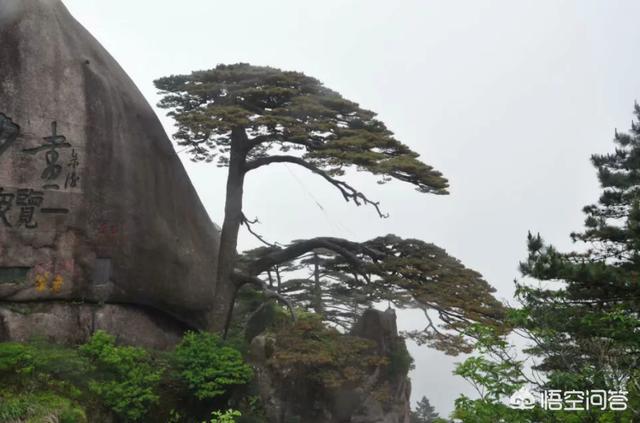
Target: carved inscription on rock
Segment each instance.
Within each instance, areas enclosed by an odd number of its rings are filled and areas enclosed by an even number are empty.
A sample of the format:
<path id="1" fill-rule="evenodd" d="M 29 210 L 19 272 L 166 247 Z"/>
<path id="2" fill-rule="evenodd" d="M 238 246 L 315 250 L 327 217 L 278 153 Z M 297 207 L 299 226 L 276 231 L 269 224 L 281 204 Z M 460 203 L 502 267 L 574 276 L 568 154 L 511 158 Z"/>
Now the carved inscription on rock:
<path id="1" fill-rule="evenodd" d="M 51 121 L 50 126 L 50 132 L 42 135 L 29 134 L 41 141 L 39 145 L 33 147 L 17 149 L 18 154 L 22 154 L 32 157 L 36 164 L 36 171 L 30 168 L 31 173 L 20 177 L 21 181 L 34 181 L 25 186 L 16 186 L 15 182 L 5 180 L 3 184 L 0 180 L 0 228 L 10 228 L 16 230 L 33 230 L 38 228 L 40 220 L 52 215 L 66 215 L 71 212 L 67 202 L 63 204 L 55 204 L 60 202 L 60 197 L 51 197 L 46 194 L 50 192 L 62 192 L 80 189 L 81 179 L 79 169 L 81 162 L 80 154 L 73 144 L 59 129 L 57 121 Z M 4 113 L 0 113 L 0 170 L 9 164 L 7 154 L 12 147 L 16 148 L 26 136 L 22 134 L 20 126 Z"/>
<path id="2" fill-rule="evenodd" d="M 60 164 L 60 149 L 68 149 L 72 147 L 71 143 L 67 141 L 66 136 L 58 134 L 57 125 L 57 121 L 51 122 L 51 135 L 43 137 L 44 144 L 34 148 L 24 149 L 23 152 L 29 154 L 36 155 L 44 151 L 45 162 L 45 166 L 40 176 L 43 183 L 42 189 L 47 189 L 60 190 L 59 179 L 64 169 L 62 164 Z M 71 149 L 71 158 L 65 167 L 69 168 L 66 175 L 65 188 L 70 186 L 75 187 L 80 179 L 75 172 L 79 164 L 78 154 L 75 149 Z"/>

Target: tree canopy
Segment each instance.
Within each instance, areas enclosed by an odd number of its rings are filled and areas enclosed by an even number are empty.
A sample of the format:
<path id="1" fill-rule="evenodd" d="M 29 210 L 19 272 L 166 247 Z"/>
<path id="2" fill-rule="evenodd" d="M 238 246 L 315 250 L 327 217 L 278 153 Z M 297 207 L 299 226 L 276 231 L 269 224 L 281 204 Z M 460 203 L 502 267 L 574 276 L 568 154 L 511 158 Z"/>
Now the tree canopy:
<path id="1" fill-rule="evenodd" d="M 340 190 L 347 200 L 368 202 L 365 198 L 347 184 L 333 178 L 344 173 L 345 168 L 353 166 L 379 176 L 382 183 L 395 179 L 413 184 L 421 192 L 443 194 L 447 192 L 448 183 L 442 174 L 418 159 L 419 155 L 394 138 L 393 134 L 371 111 L 363 109 L 356 103 L 345 99 L 338 93 L 327 88 L 319 81 L 302 73 L 240 63 L 231 65 L 219 65 L 211 70 L 194 72 L 189 75 L 171 76 L 157 80 L 156 85 L 164 96 L 158 106 L 171 110 L 170 114 L 176 121 L 178 128 L 175 137 L 180 145 L 188 147 L 194 160 L 216 161 L 221 166 L 229 166 L 229 155 L 233 128 L 244 128 L 248 138 L 246 171 L 275 163 L 294 163 L 323 176 Z"/>
<path id="2" fill-rule="evenodd" d="M 494 289 L 476 272 L 468 268 L 441 248 L 417 239 L 404 239 L 391 234 L 361 243 L 355 243 L 344 239 L 324 237 L 298 241 L 284 247 L 277 246 L 255 250 L 236 275 L 241 280 L 249 280 L 261 286 L 267 285 L 263 278 L 257 278 L 281 263 L 296 263 L 295 270 L 299 271 L 304 267 L 316 267 L 316 262 L 303 259 L 307 253 L 319 250 L 332 252 L 333 258 L 317 262 L 320 272 L 331 277 L 350 292 L 361 294 L 370 303 L 388 301 L 401 308 L 423 309 L 428 324 L 424 329 L 406 333 L 418 342 L 428 344 L 449 353 L 468 350 L 469 345 L 461 334 L 472 324 L 478 322 L 495 327 L 500 326 L 504 316 L 502 304 L 493 297 Z"/>

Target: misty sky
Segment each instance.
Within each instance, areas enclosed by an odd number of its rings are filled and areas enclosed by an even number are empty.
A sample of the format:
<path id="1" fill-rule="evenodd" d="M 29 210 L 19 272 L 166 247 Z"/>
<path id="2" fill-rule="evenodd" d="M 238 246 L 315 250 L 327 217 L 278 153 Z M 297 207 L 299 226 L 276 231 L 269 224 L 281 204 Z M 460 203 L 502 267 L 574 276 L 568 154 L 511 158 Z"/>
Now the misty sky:
<path id="1" fill-rule="evenodd" d="M 363 241 L 389 232 L 436 243 L 486 277 L 504 301 L 511 301 L 518 262 L 526 257 L 525 239 L 528 230 L 541 232 L 545 239 L 564 249 L 571 247 L 567 234 L 582 227 L 581 207 L 597 199 L 597 181 L 588 156 L 612 150 L 613 129 L 628 130 L 634 100 L 640 98 L 640 1 L 556 1 L 298 0 L 152 0 L 63 0 L 70 10 L 102 43 L 121 64 L 153 105 L 158 100 L 152 81 L 161 76 L 211 68 L 217 64 L 243 62 L 305 72 L 376 113 L 399 138 L 421 154 L 424 161 L 442 171 L 451 182 L 451 196 L 426 196 L 401 183 L 379 186 L 375 178 L 359 173 L 352 181 L 372 198 L 380 200 L 392 218 L 380 221 L 374 210 L 346 204 L 335 189 L 297 167 L 270 167 L 247 178 L 245 213 L 264 222 L 257 228 L 268 240 L 281 242 L 320 235 L 341 236 Z M 423 347 L 409 346 L 417 364 L 412 374 L 414 401 L 425 394 L 441 414 L 448 415 L 459 393 L 473 394 L 466 382 L 452 375 L 455 359 Z M 182 154 L 191 178 L 214 222 L 222 222 L 225 172 L 212 165 L 194 165 Z M 403 329 L 421 325 L 418 314 L 404 313 L 399 324 Z M 256 242 L 246 235 L 241 240 L 241 248 L 253 247 Z M 171 121 L 162 119 L 170 132 Z"/>

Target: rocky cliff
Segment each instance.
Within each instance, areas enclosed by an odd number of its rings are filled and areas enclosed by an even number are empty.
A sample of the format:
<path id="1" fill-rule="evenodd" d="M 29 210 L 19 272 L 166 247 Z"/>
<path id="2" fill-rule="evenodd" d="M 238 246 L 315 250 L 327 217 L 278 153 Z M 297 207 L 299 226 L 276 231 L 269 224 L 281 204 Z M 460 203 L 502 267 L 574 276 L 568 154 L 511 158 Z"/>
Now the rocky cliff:
<path id="1" fill-rule="evenodd" d="M 287 328 L 287 333 L 265 334 L 254 337 L 251 346 L 251 360 L 256 370 L 256 381 L 259 396 L 265 407 L 268 421 L 272 423 L 409 423 L 411 386 L 407 375 L 411 361 L 402 338 L 397 334 L 395 313 L 390 311 L 367 310 L 349 336 L 324 331 L 309 323 L 297 323 L 293 330 Z"/>

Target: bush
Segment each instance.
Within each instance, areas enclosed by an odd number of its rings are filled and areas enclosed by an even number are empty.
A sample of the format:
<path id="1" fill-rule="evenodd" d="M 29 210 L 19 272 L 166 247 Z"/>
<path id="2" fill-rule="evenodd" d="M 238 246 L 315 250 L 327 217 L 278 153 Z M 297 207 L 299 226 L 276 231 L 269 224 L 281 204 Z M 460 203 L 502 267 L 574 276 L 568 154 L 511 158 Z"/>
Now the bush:
<path id="1" fill-rule="evenodd" d="M 33 364 L 33 351 L 30 346 L 16 343 L 0 343 L 0 374 L 12 374 L 27 373 L 31 371 Z"/>
<path id="2" fill-rule="evenodd" d="M 84 410 L 69 400 L 52 393 L 46 392 L 41 393 L 19 394 L 11 392 L 0 393 L 0 422 L 14 422 L 37 423 L 45 421 L 55 421 L 61 423 L 85 423 L 87 420 Z"/>
<path id="3" fill-rule="evenodd" d="M 233 348 L 224 345 L 218 336 L 206 333 L 188 332 L 175 350 L 175 362 L 181 379 L 186 383 L 197 398 L 201 400 L 213 398 L 223 395 L 229 387 L 236 385 L 243 385 L 250 381 L 253 375 L 251 368 L 245 363 L 240 352 Z"/>
<path id="4" fill-rule="evenodd" d="M 153 365 L 147 352 L 141 348 L 116 346 L 114 337 L 102 331 L 98 331 L 92 337 L 89 342 L 80 348 L 81 353 L 90 359 L 101 377 L 90 381 L 89 386 L 90 391 L 99 396 L 105 404 L 121 417 L 130 421 L 138 421 L 144 416 L 151 405 L 158 402 L 159 397 L 155 391 L 164 370 Z"/>
<path id="5" fill-rule="evenodd" d="M 32 408 L 27 400 L 23 398 L 3 398 L 0 394 L 0 421 L 3 422 L 17 421 L 27 416 L 31 412 Z"/>
<path id="6" fill-rule="evenodd" d="M 219 411 L 212 413 L 212 419 L 208 422 L 203 423 L 236 423 L 236 417 L 240 417 L 241 413 L 238 411 L 230 409 L 223 412 Z"/>
<path id="7" fill-rule="evenodd" d="M 12 422 L 39 423 L 43 421 L 55 421 L 59 423 L 80 423 L 88 421 L 104 421 L 117 415 L 117 421 L 187 421 L 200 422 L 210 415 L 211 410 L 224 409 L 228 406 L 223 395 L 230 387 L 247 383 L 252 377 L 252 370 L 243 360 L 240 352 L 213 335 L 187 333 L 175 352 L 149 352 L 140 348 L 117 346 L 114 337 L 100 330 L 85 344 L 78 347 L 67 347 L 39 341 L 26 344 L 0 342 L 0 422 Z M 252 416 L 256 405 L 250 401 L 247 407 L 252 409 L 242 417 L 230 415 L 236 420 Z M 236 409 L 242 402 L 235 401 Z M 223 414 L 216 418 L 229 418 Z M 201 401 L 212 398 L 216 401 Z"/>

